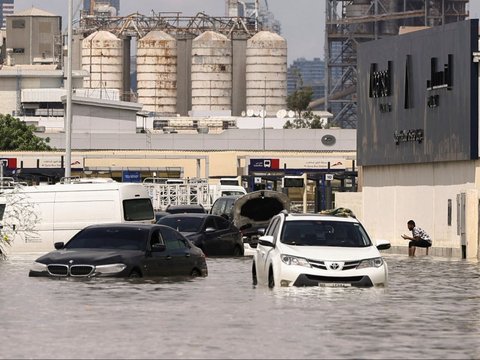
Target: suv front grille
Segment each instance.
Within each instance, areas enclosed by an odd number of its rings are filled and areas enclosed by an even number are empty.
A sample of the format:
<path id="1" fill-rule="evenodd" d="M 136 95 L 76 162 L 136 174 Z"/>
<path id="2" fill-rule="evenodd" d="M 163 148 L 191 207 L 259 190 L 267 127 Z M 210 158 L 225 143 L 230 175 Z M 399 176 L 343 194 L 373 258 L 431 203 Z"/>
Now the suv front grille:
<path id="1" fill-rule="evenodd" d="M 307 259 L 310 264 L 313 268 L 321 269 L 322 270 L 327 270 L 327 266 L 325 265 L 324 261 L 309 259 Z M 355 269 L 360 263 L 359 259 L 354 261 L 345 261 L 342 269 L 340 270 L 348 270 Z"/>

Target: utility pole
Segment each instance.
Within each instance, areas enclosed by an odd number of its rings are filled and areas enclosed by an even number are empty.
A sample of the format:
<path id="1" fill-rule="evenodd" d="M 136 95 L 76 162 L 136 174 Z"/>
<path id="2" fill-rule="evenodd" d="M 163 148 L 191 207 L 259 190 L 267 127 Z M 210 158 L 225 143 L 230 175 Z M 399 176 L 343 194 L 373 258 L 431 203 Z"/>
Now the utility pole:
<path id="1" fill-rule="evenodd" d="M 72 33 L 73 11 L 73 0 L 69 0 L 68 5 L 68 25 L 67 48 L 67 93 L 66 109 L 65 128 L 66 141 L 65 142 L 65 172 L 64 176 L 67 178 L 71 177 L 71 140 L 72 112 Z"/>

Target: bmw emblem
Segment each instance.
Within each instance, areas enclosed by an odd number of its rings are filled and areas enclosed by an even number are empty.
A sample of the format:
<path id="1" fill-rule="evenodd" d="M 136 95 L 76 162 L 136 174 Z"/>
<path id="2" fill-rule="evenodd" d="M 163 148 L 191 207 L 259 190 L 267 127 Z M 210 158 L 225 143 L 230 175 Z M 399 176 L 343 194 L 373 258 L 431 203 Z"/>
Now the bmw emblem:
<path id="1" fill-rule="evenodd" d="M 337 270 L 339 268 L 339 264 L 337 263 L 331 263 L 330 265 L 330 269 L 335 270 Z"/>
<path id="2" fill-rule="evenodd" d="M 69 260 L 69 262 L 71 265 L 74 261 L 73 260 Z"/>

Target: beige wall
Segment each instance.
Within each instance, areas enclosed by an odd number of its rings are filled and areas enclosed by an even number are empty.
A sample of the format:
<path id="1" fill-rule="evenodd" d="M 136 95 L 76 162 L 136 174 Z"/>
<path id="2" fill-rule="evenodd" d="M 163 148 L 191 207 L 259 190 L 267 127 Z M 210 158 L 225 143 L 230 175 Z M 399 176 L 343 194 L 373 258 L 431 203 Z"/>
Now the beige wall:
<path id="1" fill-rule="evenodd" d="M 398 249 L 407 249 L 408 241 L 402 239 L 400 235 L 408 232 L 406 222 L 412 218 L 417 225 L 427 231 L 433 239 L 432 255 L 461 257 L 461 239 L 457 232 L 457 194 L 467 193 L 466 219 L 467 235 L 467 257 L 476 257 L 478 253 L 478 192 L 475 184 L 479 181 L 476 175 L 478 163 L 471 161 L 447 163 L 368 167 L 363 167 L 363 187 L 362 191 L 363 203 L 363 223 L 372 237 L 387 239 Z M 448 225 L 448 202 L 450 198 L 452 205 L 451 225 Z"/>

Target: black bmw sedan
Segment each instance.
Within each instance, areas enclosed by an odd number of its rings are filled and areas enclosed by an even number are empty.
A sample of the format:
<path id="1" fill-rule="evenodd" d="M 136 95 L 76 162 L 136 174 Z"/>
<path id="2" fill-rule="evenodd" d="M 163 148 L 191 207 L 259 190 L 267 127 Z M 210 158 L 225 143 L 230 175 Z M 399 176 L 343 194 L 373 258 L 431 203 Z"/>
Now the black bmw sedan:
<path id="1" fill-rule="evenodd" d="M 241 232 L 231 222 L 220 216 L 210 214 L 192 213 L 185 213 L 183 214 L 173 214 L 162 217 L 157 223 L 158 224 L 169 226 L 178 231 L 203 251 L 206 256 L 244 256 L 244 247 Z"/>
<path id="2" fill-rule="evenodd" d="M 56 277 L 97 277 L 102 276 L 113 277 L 182 276 L 208 276 L 208 271 L 204 253 L 177 231 L 167 226 L 151 224 L 104 224 L 88 226 L 79 232 L 66 243 L 55 243 L 55 250 L 36 259 L 29 273 L 31 277 L 39 276 Z"/>

